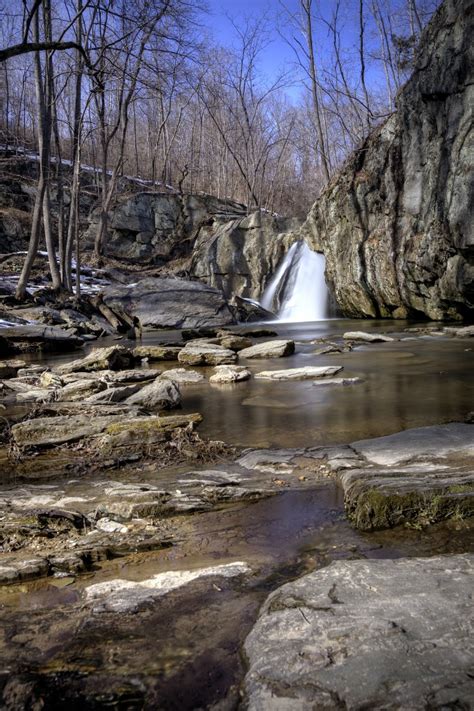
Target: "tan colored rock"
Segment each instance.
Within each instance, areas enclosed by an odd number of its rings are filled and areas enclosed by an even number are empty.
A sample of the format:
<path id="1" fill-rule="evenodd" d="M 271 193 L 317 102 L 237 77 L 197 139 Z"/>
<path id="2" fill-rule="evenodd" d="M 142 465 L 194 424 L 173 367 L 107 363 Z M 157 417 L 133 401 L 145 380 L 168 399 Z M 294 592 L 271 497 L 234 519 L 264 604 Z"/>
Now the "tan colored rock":
<path id="1" fill-rule="evenodd" d="M 215 368 L 215 374 L 210 377 L 209 382 L 215 384 L 222 384 L 239 382 L 247 380 L 251 377 L 251 371 L 243 366 L 233 365 L 222 365 Z"/>
<path id="2" fill-rule="evenodd" d="M 224 348 L 219 345 L 202 343 L 197 345 L 190 344 L 185 346 L 180 352 L 177 359 L 182 363 L 198 366 L 212 365 L 231 364 L 235 363 L 237 359 L 237 355 L 231 350 Z"/>
<path id="3" fill-rule="evenodd" d="M 252 339 L 242 336 L 230 334 L 220 337 L 220 344 L 225 348 L 238 352 L 243 350 L 252 346 Z"/>
<path id="4" fill-rule="evenodd" d="M 196 383 L 201 382 L 205 379 L 202 374 L 192 370 L 188 370 L 184 368 L 176 368 L 164 371 L 160 376 L 160 380 L 171 380 L 179 384 L 192 384 Z"/>
<path id="5" fill-rule="evenodd" d="M 138 359 L 143 359 L 145 358 L 151 361 L 176 360 L 181 349 L 180 347 L 170 346 L 138 346 L 133 351 L 133 355 Z"/>
<path id="6" fill-rule="evenodd" d="M 347 332 L 343 334 L 343 338 L 347 340 L 351 340 L 362 341 L 370 343 L 383 342 L 392 342 L 396 340 L 395 338 L 382 334 L 374 333 L 370 333 L 359 331 L 355 331 L 351 332 Z"/>
<path id="7" fill-rule="evenodd" d="M 47 447 L 80 440 L 86 437 L 96 436 L 105 430 L 108 425 L 123 420 L 128 416 L 122 413 L 118 415 L 102 416 L 79 415 L 35 418 L 12 426 L 11 433 L 14 441 L 20 448 L 35 447 Z"/>
<path id="8" fill-rule="evenodd" d="M 193 426 L 202 421 L 202 417 L 198 412 L 187 415 L 157 416 L 148 416 L 125 419 L 111 424 L 105 428 L 103 436 L 99 443 L 99 447 L 128 447 L 136 445 L 141 447 L 166 441 L 174 430 L 181 427 Z"/>
<path id="9" fill-rule="evenodd" d="M 83 379 L 66 385 L 57 392 L 57 399 L 60 401 L 74 401 L 86 399 L 92 395 L 99 393 L 107 389 L 106 383 L 99 379 Z"/>
<path id="10" fill-rule="evenodd" d="M 85 357 L 59 366 L 55 369 L 57 373 L 62 374 L 71 373 L 79 371 L 119 370 L 131 367 L 134 363 L 134 358 L 133 354 L 129 349 L 119 345 L 115 345 L 105 348 L 98 348 L 93 350 Z"/>
<path id="11" fill-rule="evenodd" d="M 246 348 L 240 351 L 239 357 L 246 358 L 272 358 L 289 356 L 293 354 L 295 350 L 295 343 L 291 340 L 276 340 L 272 341 L 269 341 Z"/>
<path id="12" fill-rule="evenodd" d="M 254 378 L 259 379 L 274 380 L 278 381 L 283 380 L 311 380 L 319 378 L 323 378 L 334 375 L 342 370 L 343 366 L 308 366 L 305 367 L 271 371 L 263 371 L 256 374 Z"/>

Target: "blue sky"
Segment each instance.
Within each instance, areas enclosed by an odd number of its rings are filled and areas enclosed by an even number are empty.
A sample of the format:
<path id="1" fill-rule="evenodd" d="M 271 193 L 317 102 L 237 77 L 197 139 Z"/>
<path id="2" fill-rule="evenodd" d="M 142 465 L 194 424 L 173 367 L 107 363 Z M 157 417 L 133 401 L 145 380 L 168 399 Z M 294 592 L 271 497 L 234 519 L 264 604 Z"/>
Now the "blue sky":
<path id="1" fill-rule="evenodd" d="M 207 23 L 217 43 L 226 46 L 235 44 L 235 32 L 225 14 L 229 14 L 234 18 L 259 16 L 266 11 L 271 21 L 268 25 L 272 41 L 261 55 L 261 71 L 269 78 L 276 75 L 282 68 L 288 70 L 294 65 L 295 57 L 294 52 L 272 27 L 276 22 L 277 15 L 282 13 L 279 0 L 210 0 L 206 0 L 210 13 L 207 19 Z M 355 49 L 358 39 L 358 0 L 342 0 L 340 12 L 342 42 L 348 53 Z M 325 25 L 315 20 L 314 26 L 315 47 L 320 56 L 330 52 L 332 48 L 332 40 Z M 315 13 L 319 12 L 328 19 L 332 16 L 335 6 L 334 0 L 320 0 L 314 3 Z M 381 71 L 371 66 L 368 71 L 368 83 L 376 84 L 383 79 Z M 369 48 L 376 40 L 373 27 L 366 26 L 366 41 Z M 298 0 L 285 0 L 285 6 L 291 11 L 295 11 L 299 4 Z M 289 90 L 289 96 L 295 96 L 299 91 L 295 88 Z"/>

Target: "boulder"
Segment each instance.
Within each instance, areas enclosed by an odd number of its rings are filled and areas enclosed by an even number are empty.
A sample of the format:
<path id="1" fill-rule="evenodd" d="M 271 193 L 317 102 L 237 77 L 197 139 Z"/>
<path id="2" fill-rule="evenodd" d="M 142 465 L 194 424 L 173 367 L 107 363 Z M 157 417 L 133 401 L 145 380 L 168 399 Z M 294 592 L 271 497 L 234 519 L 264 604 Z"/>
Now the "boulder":
<path id="1" fill-rule="evenodd" d="M 180 392 L 177 384 L 173 381 L 163 380 L 158 378 L 151 383 L 143 387 L 137 392 L 126 399 L 126 404 L 134 405 L 153 410 L 172 409 L 180 406 L 181 400 Z"/>
<path id="2" fill-rule="evenodd" d="M 243 366 L 231 365 L 220 365 L 215 368 L 215 373 L 210 377 L 209 382 L 215 384 L 221 384 L 239 382 L 247 380 L 251 377 L 251 372 Z"/>
<path id="3" fill-rule="evenodd" d="M 252 346 L 252 340 L 246 337 L 232 334 L 228 334 L 226 335 L 220 336 L 220 344 L 225 348 L 238 352 L 244 349 Z"/>
<path id="4" fill-rule="evenodd" d="M 272 358 L 289 356 L 293 354 L 295 350 L 295 343 L 291 340 L 277 340 L 273 341 L 269 341 L 246 348 L 240 351 L 239 356 L 243 358 Z"/>
<path id="5" fill-rule="evenodd" d="M 281 381 L 282 380 L 312 380 L 318 378 L 323 378 L 334 375 L 342 370 L 343 366 L 306 366 L 308 367 L 295 368 L 283 370 L 269 371 L 261 371 L 255 375 L 255 379 L 261 379 Z"/>
<path id="6" fill-rule="evenodd" d="M 119 370 L 128 368 L 134 364 L 134 357 L 131 351 L 123 346 L 117 345 L 108 347 L 94 349 L 83 358 L 59 366 L 54 370 L 60 374 L 66 374 L 81 371 Z"/>
<path id="7" fill-rule="evenodd" d="M 236 353 L 217 344 L 203 343 L 198 344 L 189 343 L 180 352 L 178 356 L 178 361 L 189 365 L 200 366 L 211 365 L 232 364 L 236 362 L 237 358 Z"/>
<path id="8" fill-rule="evenodd" d="M 474 681 L 469 670 L 474 652 L 472 597 L 473 554 L 391 560 L 364 560 L 338 561 L 277 589 L 267 599 L 260 612 L 257 623 L 247 638 L 244 648 L 249 667 L 244 683 L 245 707 L 250 711 L 265 709 L 381 709 L 470 708 L 474 694 Z"/>
<path id="9" fill-rule="evenodd" d="M 136 448 L 142 453 L 144 447 L 156 445 L 168 440 L 173 432 L 179 428 L 193 427 L 201 422 L 202 417 L 198 412 L 187 415 L 159 416 L 150 416 L 127 418 L 117 422 L 109 424 L 104 430 L 98 443 L 99 448 L 104 451 L 114 452 L 121 448 Z"/>
<path id="10" fill-rule="evenodd" d="M 221 326 L 233 323 L 234 319 L 222 292 L 199 282 L 181 279 L 161 278 L 147 278 L 133 284 L 111 286 L 104 291 L 104 302 L 112 308 L 118 307 L 139 318 L 143 326 L 159 328 L 198 328 L 202 326 Z"/>

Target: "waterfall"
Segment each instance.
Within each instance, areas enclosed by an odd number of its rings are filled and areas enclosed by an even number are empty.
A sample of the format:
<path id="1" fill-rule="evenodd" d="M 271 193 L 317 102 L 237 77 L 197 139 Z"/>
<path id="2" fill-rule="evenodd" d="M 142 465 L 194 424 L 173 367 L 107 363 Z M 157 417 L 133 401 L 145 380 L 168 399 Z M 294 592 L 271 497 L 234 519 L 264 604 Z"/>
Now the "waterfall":
<path id="1" fill-rule="evenodd" d="M 328 291 L 324 276 L 325 264 L 325 259 L 323 255 L 312 251 L 303 240 L 293 244 L 270 281 L 261 299 L 262 306 L 271 311 L 277 312 L 279 322 L 298 322 L 324 320 L 328 315 Z"/>

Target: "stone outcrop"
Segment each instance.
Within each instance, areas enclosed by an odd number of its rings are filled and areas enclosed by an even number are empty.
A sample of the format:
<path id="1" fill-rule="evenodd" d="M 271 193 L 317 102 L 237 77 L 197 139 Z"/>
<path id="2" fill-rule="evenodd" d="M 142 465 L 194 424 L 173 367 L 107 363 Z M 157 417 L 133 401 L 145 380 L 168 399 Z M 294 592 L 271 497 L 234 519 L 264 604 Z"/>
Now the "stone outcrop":
<path id="1" fill-rule="evenodd" d="M 423 33 L 413 75 L 397 97 L 397 110 L 384 125 L 374 131 L 361 148 L 352 155 L 312 208 L 302 229 L 302 234 L 312 248 L 324 252 L 326 259 L 326 277 L 345 316 L 391 317 L 424 316 L 433 319 L 457 319 L 472 316 L 474 307 L 474 227 L 472 207 L 474 188 L 472 165 L 474 138 L 472 127 L 472 105 L 474 100 L 472 35 L 474 14 L 472 0 L 445 0 Z"/>
<path id="2" fill-rule="evenodd" d="M 231 295 L 259 299 L 264 289 L 282 258 L 295 238 L 292 232 L 298 228 L 300 223 L 295 219 L 287 219 L 259 210 L 245 217 L 223 224 L 216 229 L 201 230 L 195 243 L 190 268 L 191 274 L 205 282 L 223 290 L 228 299 Z"/>
<path id="3" fill-rule="evenodd" d="M 211 226 L 215 230 L 216 226 L 246 215 L 246 206 L 231 200 L 223 200 L 203 193 L 182 195 L 170 193 L 141 192 L 136 195 L 119 200 L 110 212 L 109 223 L 109 232 L 105 248 L 107 255 L 124 260 L 150 262 L 161 265 L 175 258 L 190 256 L 195 240 L 201 229 L 207 229 Z M 93 241 L 101 211 L 97 208 L 90 216 L 90 226 L 85 238 Z"/>
<path id="4" fill-rule="evenodd" d="M 147 278 L 131 284 L 111 286 L 104 291 L 104 302 L 112 308 L 120 308 L 139 318 L 142 325 L 146 327 L 165 328 L 198 328 L 202 326 L 222 326 L 232 324 L 234 319 L 222 292 L 199 282 L 168 278 Z"/>

